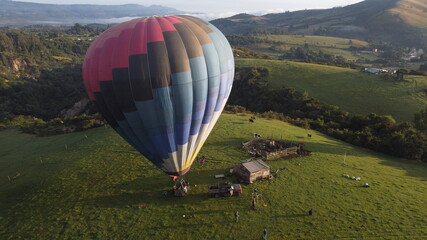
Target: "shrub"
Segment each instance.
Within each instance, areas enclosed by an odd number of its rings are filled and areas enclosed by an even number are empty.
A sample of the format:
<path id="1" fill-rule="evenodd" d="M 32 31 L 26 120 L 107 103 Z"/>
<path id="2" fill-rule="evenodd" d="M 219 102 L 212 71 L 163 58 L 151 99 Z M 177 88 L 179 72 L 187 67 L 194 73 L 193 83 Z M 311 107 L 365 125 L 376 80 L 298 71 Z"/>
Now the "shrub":
<path id="1" fill-rule="evenodd" d="M 246 108 L 242 106 L 236 105 L 226 105 L 224 110 L 227 112 L 235 114 L 238 113 L 246 113 Z"/>

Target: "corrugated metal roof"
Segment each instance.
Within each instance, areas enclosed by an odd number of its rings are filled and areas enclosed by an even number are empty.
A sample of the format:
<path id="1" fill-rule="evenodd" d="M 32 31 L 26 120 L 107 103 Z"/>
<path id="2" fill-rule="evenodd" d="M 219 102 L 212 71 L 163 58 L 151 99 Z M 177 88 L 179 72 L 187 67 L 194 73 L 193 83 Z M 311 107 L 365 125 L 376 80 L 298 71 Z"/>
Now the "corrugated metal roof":
<path id="1" fill-rule="evenodd" d="M 264 169 L 268 169 L 270 168 L 264 161 L 260 160 L 255 160 L 257 161 L 252 161 L 244 163 L 241 164 L 251 173 L 256 172 L 257 172 Z"/>

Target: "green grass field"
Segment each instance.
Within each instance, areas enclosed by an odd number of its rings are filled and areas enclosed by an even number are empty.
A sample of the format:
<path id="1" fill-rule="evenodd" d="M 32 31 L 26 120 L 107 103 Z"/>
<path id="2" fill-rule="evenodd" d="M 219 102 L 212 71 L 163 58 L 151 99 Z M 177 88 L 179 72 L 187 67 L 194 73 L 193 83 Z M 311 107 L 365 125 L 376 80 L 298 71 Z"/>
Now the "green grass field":
<path id="1" fill-rule="evenodd" d="M 213 239 L 261 239 L 263 229 L 267 228 L 270 239 L 424 239 L 427 234 L 427 165 L 394 158 L 349 145 L 311 130 L 312 138 L 307 137 L 307 131 L 276 120 L 257 119 L 253 125 L 247 121 L 248 116 L 223 114 L 200 154 L 208 157 L 204 166 L 195 164 L 186 177 L 193 187 L 186 198 L 162 197 L 162 191 L 169 190 L 172 184 L 165 175 L 134 150 L 109 128 L 99 128 L 77 133 L 41 138 L 19 133 L 15 130 L 0 131 L 0 239 Z M 215 199 L 207 196 L 207 184 L 215 183 L 214 174 L 225 173 L 236 163 L 249 157 L 241 149 L 241 142 L 251 138 L 253 132 L 272 137 L 306 142 L 306 148 L 314 152 L 309 157 L 280 161 L 268 161 L 274 171 L 279 168 L 287 168 L 278 173 L 278 178 L 245 186 L 241 197 Z M 257 187 L 266 204 L 255 211 L 250 208 L 250 193 Z M 344 178 L 343 174 L 362 177 L 362 181 L 354 181 Z M 235 210 L 240 212 L 239 223 L 233 223 Z M 315 212 L 315 216 L 307 216 L 307 211 L 312 208 Z M 365 182 L 371 184 L 370 188 L 360 187 Z"/>
<path id="2" fill-rule="evenodd" d="M 386 80 L 376 75 L 364 73 L 352 69 L 321 65 L 286 61 L 253 59 L 236 59 L 236 65 L 239 67 L 248 67 L 255 66 L 268 68 L 270 71 L 269 79 L 271 87 L 277 88 L 283 86 L 292 87 L 302 92 L 307 91 L 311 97 L 318 98 L 323 102 L 332 105 L 336 105 L 349 112 L 355 114 L 366 114 L 375 113 L 383 115 L 392 115 L 397 121 L 412 121 L 414 114 L 425 108 L 427 104 L 427 96 L 422 91 L 427 88 L 427 77 L 419 76 L 405 76 L 406 81 L 400 82 L 390 80 Z"/>
<path id="3" fill-rule="evenodd" d="M 302 45 L 306 44 L 321 47 L 330 47 L 343 49 L 347 49 L 351 47 L 351 46 L 362 47 L 368 46 L 369 44 L 368 42 L 355 39 L 351 39 L 334 37 L 325 36 L 297 35 L 267 35 L 263 36 L 257 36 L 257 38 L 266 39 L 275 41 L 280 42 L 291 45 Z M 350 43 L 351 40 L 351 45 Z"/>
<path id="4" fill-rule="evenodd" d="M 372 60 L 378 58 L 373 55 L 364 54 L 360 56 L 356 56 L 349 48 L 352 46 L 357 47 L 364 47 L 369 46 L 369 43 L 361 40 L 334 37 L 322 36 L 300 35 L 263 35 L 259 36 L 256 36 L 256 38 L 267 40 L 275 41 L 275 44 L 258 43 L 244 46 L 258 52 L 276 57 L 283 55 L 284 51 L 288 50 L 292 47 L 302 47 L 306 44 L 311 50 L 318 51 L 337 56 L 342 56 L 348 60 L 353 61 L 360 59 L 368 59 Z M 273 45 L 275 50 L 270 49 Z"/>

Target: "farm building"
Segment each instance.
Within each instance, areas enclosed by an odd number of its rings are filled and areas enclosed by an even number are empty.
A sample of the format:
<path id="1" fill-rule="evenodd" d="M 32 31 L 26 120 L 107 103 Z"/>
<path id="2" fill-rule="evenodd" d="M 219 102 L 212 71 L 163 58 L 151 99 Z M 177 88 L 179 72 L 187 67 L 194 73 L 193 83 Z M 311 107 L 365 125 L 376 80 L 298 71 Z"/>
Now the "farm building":
<path id="1" fill-rule="evenodd" d="M 252 183 L 256 180 L 261 179 L 268 179 L 270 176 L 270 168 L 264 161 L 260 160 L 257 160 L 253 161 L 245 162 L 237 164 L 236 164 L 232 172 L 244 182 L 248 183 Z"/>
<path id="2" fill-rule="evenodd" d="M 396 74 L 396 70 L 379 69 L 377 68 L 365 68 L 367 67 L 361 69 L 362 73 L 363 72 L 374 74 L 387 74 L 385 73 L 392 74 Z"/>

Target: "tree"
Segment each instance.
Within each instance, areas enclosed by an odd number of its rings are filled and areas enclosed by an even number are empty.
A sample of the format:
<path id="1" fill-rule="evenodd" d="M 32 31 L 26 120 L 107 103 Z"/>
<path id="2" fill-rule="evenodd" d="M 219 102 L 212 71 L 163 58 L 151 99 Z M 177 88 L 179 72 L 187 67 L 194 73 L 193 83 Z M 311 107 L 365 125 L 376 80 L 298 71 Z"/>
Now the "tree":
<path id="1" fill-rule="evenodd" d="M 423 71 L 427 72 L 427 63 L 421 65 L 420 66 L 419 70 L 422 71 Z"/>
<path id="2" fill-rule="evenodd" d="M 416 128 L 427 133 L 427 106 L 426 109 L 419 112 L 420 113 L 415 114 L 414 121 Z"/>

